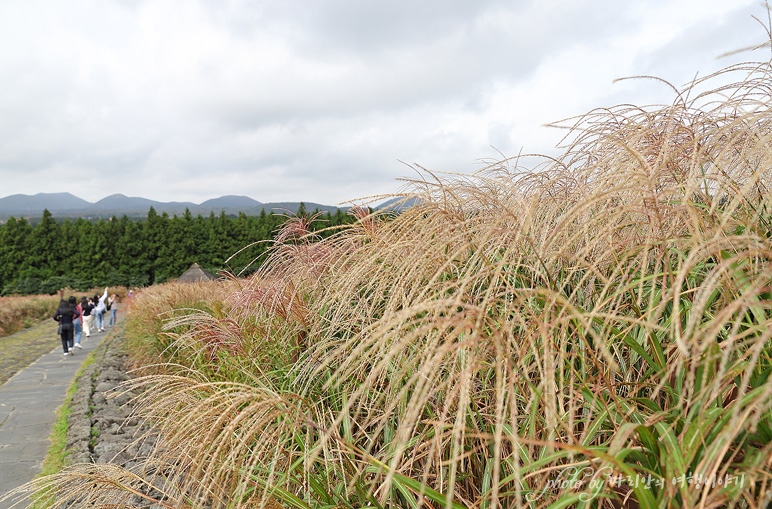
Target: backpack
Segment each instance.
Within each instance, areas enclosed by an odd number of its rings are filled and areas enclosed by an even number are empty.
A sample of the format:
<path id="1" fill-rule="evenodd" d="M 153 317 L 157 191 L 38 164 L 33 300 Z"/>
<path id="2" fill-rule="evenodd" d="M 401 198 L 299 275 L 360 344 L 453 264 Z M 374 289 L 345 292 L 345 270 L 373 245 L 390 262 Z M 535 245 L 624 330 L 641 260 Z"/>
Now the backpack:
<path id="1" fill-rule="evenodd" d="M 110 299 L 108 299 L 106 303 L 106 310 L 110 310 L 112 305 L 112 300 Z"/>

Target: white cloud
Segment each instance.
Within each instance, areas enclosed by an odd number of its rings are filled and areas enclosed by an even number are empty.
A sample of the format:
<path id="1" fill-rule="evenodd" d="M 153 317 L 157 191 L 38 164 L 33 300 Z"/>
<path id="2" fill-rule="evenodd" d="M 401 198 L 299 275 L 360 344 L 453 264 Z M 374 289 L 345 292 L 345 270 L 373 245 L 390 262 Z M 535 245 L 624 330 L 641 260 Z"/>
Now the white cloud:
<path id="1" fill-rule="evenodd" d="M 540 126 L 593 108 L 624 102 L 643 104 L 673 100 L 667 88 L 650 81 L 611 82 L 618 77 L 652 73 L 682 85 L 698 72 L 703 76 L 732 61 L 715 61 L 718 54 L 765 40 L 751 15 L 766 16 L 764 9 L 754 1 L 653 0 L 631 4 L 612 0 L 567 2 L 543 1 L 364 2 L 349 0 L 289 1 L 70 0 L 30 0 L 0 3 L 0 173 L 4 181 L 2 194 L 67 191 L 93 202 L 115 192 L 167 201 L 200 201 L 226 194 L 245 194 L 261 201 L 300 200 L 333 204 L 400 188 L 394 178 L 412 173 L 401 161 L 437 171 L 475 171 L 482 160 L 525 152 L 552 152 L 562 133 Z"/>

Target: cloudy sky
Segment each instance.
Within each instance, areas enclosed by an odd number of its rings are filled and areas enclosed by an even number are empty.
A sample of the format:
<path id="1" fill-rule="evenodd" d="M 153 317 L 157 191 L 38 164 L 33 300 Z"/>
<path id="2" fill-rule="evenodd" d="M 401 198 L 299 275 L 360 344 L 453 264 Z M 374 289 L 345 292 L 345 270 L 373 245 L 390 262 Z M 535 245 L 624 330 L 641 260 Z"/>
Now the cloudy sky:
<path id="1" fill-rule="evenodd" d="M 224 195 L 246 195 L 263 202 L 301 200 L 332 205 L 400 189 L 398 178 L 415 175 L 409 165 L 416 164 L 433 171 L 470 173 L 482 168 L 482 162 L 520 153 L 554 153 L 563 132 L 543 125 L 599 107 L 625 103 L 641 105 L 673 102 L 668 88 L 651 80 L 615 82 L 616 77 L 654 75 L 680 85 L 740 60 L 769 60 L 769 49 L 717 59 L 720 54 L 766 41 L 766 33 L 753 16 L 766 20 L 766 11 L 758 0 L 501 0 L 0 0 L 0 197 L 18 193 L 68 192 L 92 202 L 114 193 L 166 201 L 201 201 Z"/>

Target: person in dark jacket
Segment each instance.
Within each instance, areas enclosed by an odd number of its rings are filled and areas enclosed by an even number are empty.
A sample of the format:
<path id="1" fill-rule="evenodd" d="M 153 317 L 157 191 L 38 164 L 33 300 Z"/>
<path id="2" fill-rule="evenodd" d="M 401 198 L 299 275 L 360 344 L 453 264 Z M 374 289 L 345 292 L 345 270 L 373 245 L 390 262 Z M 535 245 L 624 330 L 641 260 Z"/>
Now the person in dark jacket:
<path id="1" fill-rule="evenodd" d="M 75 305 L 69 301 L 62 299 L 58 308 L 53 317 L 60 325 L 60 331 L 62 344 L 64 352 L 63 356 L 74 355 L 73 345 L 74 337 L 73 338 L 74 327 L 73 322 L 78 312 Z"/>

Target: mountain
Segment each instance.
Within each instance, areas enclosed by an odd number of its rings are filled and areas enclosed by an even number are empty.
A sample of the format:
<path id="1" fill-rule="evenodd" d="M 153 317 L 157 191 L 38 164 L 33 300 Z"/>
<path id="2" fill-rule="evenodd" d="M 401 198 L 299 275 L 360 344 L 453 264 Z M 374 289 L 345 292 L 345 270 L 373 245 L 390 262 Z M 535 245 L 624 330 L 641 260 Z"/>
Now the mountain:
<path id="1" fill-rule="evenodd" d="M 418 198 L 410 197 L 412 198 L 402 197 L 395 197 L 384 202 L 374 207 L 377 210 L 391 210 L 397 212 L 399 212 L 411 207 L 417 205 L 422 202 Z"/>
<path id="2" fill-rule="evenodd" d="M 139 208 L 143 208 L 147 211 L 152 205 L 155 209 L 164 203 L 143 198 L 135 197 L 128 197 L 122 194 L 113 194 L 98 201 L 89 207 L 93 210 L 125 210 L 123 209 L 133 210 Z"/>
<path id="3" fill-rule="evenodd" d="M 266 213 L 274 212 L 278 213 L 297 212 L 300 202 L 288 202 L 262 203 L 246 196 L 229 195 L 208 200 L 200 204 L 189 202 L 161 202 L 139 197 L 129 197 L 122 194 L 113 194 L 94 203 L 81 199 L 69 193 L 39 193 L 35 195 L 16 194 L 0 199 L 0 218 L 17 217 L 40 217 L 46 209 L 57 217 L 78 217 L 95 218 L 127 215 L 129 217 L 145 217 L 152 206 L 158 214 L 164 213 L 182 215 L 186 209 L 195 215 L 200 214 L 206 216 L 212 213 L 218 215 L 222 212 L 232 215 L 242 212 L 248 215 L 259 215 L 264 209 Z M 306 201 L 306 210 L 310 212 L 316 209 L 326 212 L 335 213 L 339 208 Z"/>
<path id="4" fill-rule="evenodd" d="M 0 213 L 5 214 L 6 212 L 20 214 L 25 213 L 41 213 L 46 207 L 50 210 L 48 211 L 86 208 L 92 205 L 90 203 L 69 193 L 40 193 L 33 195 L 15 194 L 4 198 L 0 198 Z"/>
<path id="5" fill-rule="evenodd" d="M 244 196 L 228 195 L 208 200 L 201 203 L 199 207 L 210 207 L 213 209 L 239 207 L 244 208 L 261 207 L 262 203 L 251 198 Z"/>
<path id="6" fill-rule="evenodd" d="M 260 208 L 264 209 L 266 213 L 273 212 L 277 214 L 286 214 L 290 212 L 294 214 L 298 211 L 300 202 L 273 202 L 262 204 Z M 334 214 L 339 208 L 342 210 L 346 210 L 349 208 L 329 206 L 311 202 L 304 202 L 304 205 L 307 212 L 312 212 L 317 209 L 322 212 L 329 212 Z"/>

